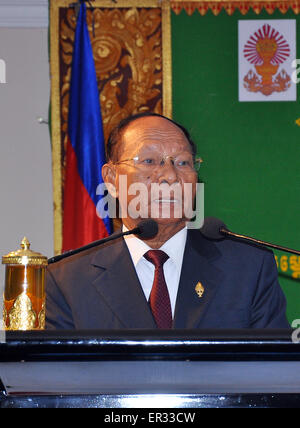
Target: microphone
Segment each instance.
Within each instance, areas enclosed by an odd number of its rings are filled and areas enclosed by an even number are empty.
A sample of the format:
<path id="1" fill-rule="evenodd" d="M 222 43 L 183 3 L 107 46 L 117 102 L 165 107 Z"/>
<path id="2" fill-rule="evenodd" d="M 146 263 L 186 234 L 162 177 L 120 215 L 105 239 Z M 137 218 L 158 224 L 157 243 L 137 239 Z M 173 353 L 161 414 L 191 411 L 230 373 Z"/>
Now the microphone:
<path id="1" fill-rule="evenodd" d="M 216 218 L 212 217 L 208 217 L 204 219 L 204 223 L 200 231 L 205 237 L 209 239 L 213 239 L 217 240 L 226 237 L 234 238 L 239 240 L 244 241 L 258 245 L 261 245 L 273 248 L 281 251 L 288 252 L 293 254 L 300 255 L 300 251 L 291 249 L 289 248 L 274 244 L 259 240 L 258 239 L 239 234 L 234 233 L 228 230 L 227 226 L 220 220 Z"/>
<path id="2" fill-rule="evenodd" d="M 133 234 L 138 235 L 142 239 L 149 239 L 154 237 L 158 232 L 158 225 L 156 221 L 152 219 L 147 219 L 140 221 L 138 225 L 134 229 L 109 236 L 100 240 L 94 241 L 82 247 L 64 253 L 53 257 L 48 260 L 48 265 L 59 261 L 63 259 L 79 253 L 86 250 L 105 243 L 119 238 L 123 236 Z"/>

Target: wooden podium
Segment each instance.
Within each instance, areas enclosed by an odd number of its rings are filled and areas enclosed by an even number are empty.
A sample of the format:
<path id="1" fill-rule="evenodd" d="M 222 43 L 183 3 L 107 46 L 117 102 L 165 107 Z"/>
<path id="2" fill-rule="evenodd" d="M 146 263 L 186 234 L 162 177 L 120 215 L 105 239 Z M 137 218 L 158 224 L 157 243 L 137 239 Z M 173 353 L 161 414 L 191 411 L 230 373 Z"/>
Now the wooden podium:
<path id="1" fill-rule="evenodd" d="M 245 407 L 300 407 L 300 344 L 292 342 L 292 330 L 178 330 L 166 331 L 132 330 L 112 331 L 93 330 L 89 331 L 57 331 L 7 332 L 0 346 L 0 407 L 69 407 L 132 408 Z"/>

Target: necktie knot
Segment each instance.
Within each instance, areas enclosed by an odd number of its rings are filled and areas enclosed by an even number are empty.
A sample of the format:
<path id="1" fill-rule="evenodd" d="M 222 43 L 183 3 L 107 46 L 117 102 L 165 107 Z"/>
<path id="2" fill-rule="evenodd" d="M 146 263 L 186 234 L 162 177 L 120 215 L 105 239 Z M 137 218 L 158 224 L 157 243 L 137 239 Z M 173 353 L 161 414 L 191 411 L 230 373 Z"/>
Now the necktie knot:
<path id="1" fill-rule="evenodd" d="M 169 257 L 164 251 L 160 250 L 149 250 L 144 256 L 146 259 L 147 260 L 152 263 L 155 267 L 156 268 L 162 267 L 164 263 L 168 260 Z"/>

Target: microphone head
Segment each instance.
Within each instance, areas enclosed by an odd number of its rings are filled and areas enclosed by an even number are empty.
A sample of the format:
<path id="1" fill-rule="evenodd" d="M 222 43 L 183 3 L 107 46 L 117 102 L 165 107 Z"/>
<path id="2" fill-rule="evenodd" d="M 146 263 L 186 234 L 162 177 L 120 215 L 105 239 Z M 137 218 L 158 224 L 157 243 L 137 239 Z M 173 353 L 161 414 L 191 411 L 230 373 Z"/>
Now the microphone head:
<path id="1" fill-rule="evenodd" d="M 212 217 L 208 217 L 204 219 L 204 223 L 200 231 L 206 238 L 211 239 L 215 239 L 215 240 L 224 238 L 224 233 L 223 235 L 220 231 L 221 228 L 228 230 L 225 224 L 220 220 L 216 218 Z"/>
<path id="2" fill-rule="evenodd" d="M 158 232 L 158 225 L 156 221 L 152 219 L 146 219 L 141 221 L 140 221 L 137 227 L 138 231 L 137 229 L 136 235 L 137 233 L 141 239 L 148 239 L 152 238 L 156 236 Z"/>

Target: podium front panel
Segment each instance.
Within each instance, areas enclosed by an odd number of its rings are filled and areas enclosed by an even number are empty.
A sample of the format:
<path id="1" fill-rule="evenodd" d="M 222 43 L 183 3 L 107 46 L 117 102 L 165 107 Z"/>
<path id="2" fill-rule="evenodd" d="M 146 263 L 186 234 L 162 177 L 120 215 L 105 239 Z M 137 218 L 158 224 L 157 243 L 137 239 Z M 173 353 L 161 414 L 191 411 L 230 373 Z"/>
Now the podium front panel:
<path id="1" fill-rule="evenodd" d="M 251 406 L 268 403 L 280 403 L 279 396 L 284 400 L 289 396 L 291 403 L 300 399 L 300 345 L 291 340 L 292 331 L 287 330 L 277 331 L 223 330 L 215 331 L 154 331 L 132 330 L 128 331 L 50 332 L 8 332 L 5 343 L 0 343 L 0 376 L 3 387 L 1 402 L 2 407 L 18 403 L 48 402 L 57 405 L 64 403 L 64 407 L 89 407 L 93 402 L 96 407 L 133 407 L 139 403 L 144 403 L 142 407 L 154 407 L 155 402 L 161 407 L 164 402 L 173 407 L 206 406 L 210 404 L 222 406 L 229 402 L 240 406 L 252 402 Z"/>

